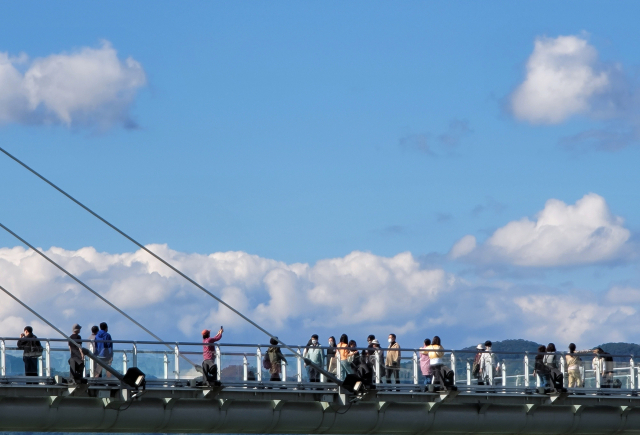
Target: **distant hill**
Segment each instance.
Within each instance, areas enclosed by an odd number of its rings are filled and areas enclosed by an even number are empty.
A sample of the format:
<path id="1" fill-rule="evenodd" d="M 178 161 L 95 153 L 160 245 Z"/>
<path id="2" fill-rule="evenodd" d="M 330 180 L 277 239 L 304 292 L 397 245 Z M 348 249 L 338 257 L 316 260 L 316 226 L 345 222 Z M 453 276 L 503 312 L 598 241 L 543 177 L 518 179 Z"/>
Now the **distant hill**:
<path id="1" fill-rule="evenodd" d="M 509 339 L 505 340 L 492 342 L 492 350 L 496 352 L 518 352 L 522 353 L 525 352 L 536 353 L 538 348 L 541 344 L 536 343 L 532 341 L 521 339 Z M 501 355 L 501 359 L 520 359 L 522 355 L 517 355 Z M 463 349 L 464 350 L 475 350 L 477 346 L 470 346 Z"/>

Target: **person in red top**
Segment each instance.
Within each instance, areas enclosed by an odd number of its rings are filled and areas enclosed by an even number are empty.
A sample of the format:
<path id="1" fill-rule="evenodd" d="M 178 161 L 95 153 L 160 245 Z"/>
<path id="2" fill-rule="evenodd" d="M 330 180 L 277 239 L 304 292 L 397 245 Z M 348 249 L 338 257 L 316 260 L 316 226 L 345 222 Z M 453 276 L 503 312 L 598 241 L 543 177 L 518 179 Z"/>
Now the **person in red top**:
<path id="1" fill-rule="evenodd" d="M 222 326 L 215 337 L 210 337 L 210 332 L 212 331 L 206 329 L 202 331 L 203 344 L 203 360 L 202 367 L 205 377 L 205 381 L 212 382 L 218 381 L 218 368 L 215 362 L 215 347 L 213 344 L 221 339 L 223 331 Z"/>
<path id="2" fill-rule="evenodd" d="M 203 344 L 204 342 L 210 345 L 203 345 L 203 360 L 208 360 L 215 361 L 215 346 L 209 344 L 215 343 L 220 340 L 223 332 L 223 327 L 218 332 L 216 336 L 211 338 L 210 333 L 211 331 L 206 329 L 202 331 Z"/>

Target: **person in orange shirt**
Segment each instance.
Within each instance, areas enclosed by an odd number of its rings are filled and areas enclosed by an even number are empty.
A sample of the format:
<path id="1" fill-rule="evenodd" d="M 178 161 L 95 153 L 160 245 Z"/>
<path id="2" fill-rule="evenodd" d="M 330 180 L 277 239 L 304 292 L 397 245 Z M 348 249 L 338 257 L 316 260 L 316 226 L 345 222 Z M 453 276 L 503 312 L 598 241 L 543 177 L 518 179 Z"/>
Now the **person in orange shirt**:
<path id="1" fill-rule="evenodd" d="M 349 359 L 350 351 L 348 347 L 348 337 L 346 334 L 342 334 L 340 338 L 340 342 L 337 346 L 337 355 L 339 360 L 340 368 L 340 374 L 339 379 L 344 380 L 347 375 L 353 373 Z"/>

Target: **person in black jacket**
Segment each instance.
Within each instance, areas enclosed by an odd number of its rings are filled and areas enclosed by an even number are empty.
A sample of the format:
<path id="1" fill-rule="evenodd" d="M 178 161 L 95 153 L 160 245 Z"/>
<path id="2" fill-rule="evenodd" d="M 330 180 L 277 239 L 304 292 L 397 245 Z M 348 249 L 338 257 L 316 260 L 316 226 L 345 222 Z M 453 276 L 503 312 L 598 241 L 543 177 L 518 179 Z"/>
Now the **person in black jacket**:
<path id="1" fill-rule="evenodd" d="M 17 343 L 17 347 L 23 350 L 23 359 L 25 367 L 25 376 L 38 376 L 38 359 L 42 354 L 43 349 L 40 342 L 33 333 L 33 328 L 30 326 L 26 326 L 23 333 L 21 333 L 20 338 Z"/>

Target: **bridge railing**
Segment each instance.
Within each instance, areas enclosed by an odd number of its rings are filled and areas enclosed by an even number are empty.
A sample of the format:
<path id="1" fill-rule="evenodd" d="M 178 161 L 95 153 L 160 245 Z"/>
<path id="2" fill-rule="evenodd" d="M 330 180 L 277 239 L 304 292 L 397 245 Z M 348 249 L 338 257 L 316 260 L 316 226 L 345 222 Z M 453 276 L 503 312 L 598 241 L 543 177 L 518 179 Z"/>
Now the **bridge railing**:
<path id="1" fill-rule="evenodd" d="M 162 380 L 166 382 L 186 381 L 200 376 L 193 366 L 202 364 L 203 342 L 165 342 L 112 340 L 114 351 L 111 367 L 123 373 L 130 367 L 138 367 L 147 374 L 147 379 Z M 536 353 L 508 352 L 493 352 L 493 370 L 483 376 L 475 376 L 472 369 L 477 350 L 445 350 L 444 365 L 454 371 L 456 386 L 470 390 L 521 391 L 531 390 L 544 384 L 544 380 L 534 370 Z M 220 380 L 225 384 L 247 387 L 271 383 L 272 373 L 264 367 L 264 359 L 270 344 L 238 344 L 219 342 L 214 345 Z M 582 354 L 580 377 L 584 391 L 618 387 L 622 391 L 638 390 L 638 369 L 635 356 L 613 355 L 613 363 L 608 363 L 592 354 Z M 379 390 L 416 391 L 424 389 L 424 380 L 420 366 L 421 348 L 402 348 L 399 372 L 399 384 L 389 384 L 384 373 L 384 360 L 387 350 L 382 348 L 368 357 L 374 372 L 373 378 Z M 44 349 L 38 365 L 39 376 L 44 379 L 57 375 L 68 376 L 69 349 L 65 339 L 40 339 Z M 300 388 L 309 387 L 309 373 L 302 360 L 288 350 L 281 348 L 288 363 L 279 367 L 279 381 L 285 388 Z M 0 377 L 8 380 L 24 376 L 21 351 L 16 346 L 17 338 L 0 338 Z M 90 378 L 98 375 L 97 367 L 87 358 L 84 376 Z M 567 365 L 563 353 L 558 353 L 560 368 L 564 374 L 564 386 L 568 387 Z M 340 363 L 333 365 L 325 359 L 324 368 L 336 367 L 335 372 L 340 378 L 344 376 Z M 321 376 L 320 383 L 312 384 L 319 388 L 331 388 L 336 387 Z M 299 356 L 304 353 L 305 346 L 293 346 Z M 370 352 L 374 349 L 360 347 L 351 349 Z M 83 339 L 85 347 L 92 347 L 92 342 Z M 325 353 L 330 348 L 320 347 Z"/>

